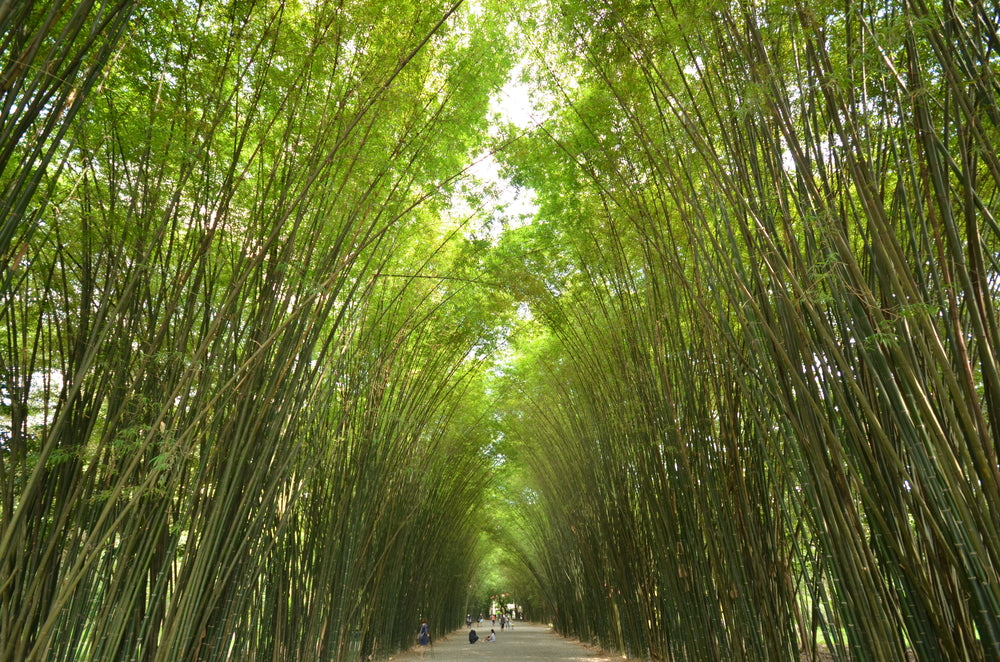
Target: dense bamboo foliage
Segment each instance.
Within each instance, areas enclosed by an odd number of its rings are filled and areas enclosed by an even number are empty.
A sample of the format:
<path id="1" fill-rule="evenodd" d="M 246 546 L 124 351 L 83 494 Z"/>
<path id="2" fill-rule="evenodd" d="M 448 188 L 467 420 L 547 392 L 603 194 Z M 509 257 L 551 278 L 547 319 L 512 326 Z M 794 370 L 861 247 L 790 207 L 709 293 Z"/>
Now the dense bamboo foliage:
<path id="1" fill-rule="evenodd" d="M 634 657 L 656 660 L 1000 660 L 1000 328 L 996 307 L 1000 274 L 1000 38 L 997 6 L 980 0 L 745 1 L 555 0 L 509 6 L 492 2 L 60 0 L 0 3 L 0 660 L 35 661 L 356 660 L 409 648 L 423 616 L 437 636 L 503 592 L 561 630 Z M 534 88 L 536 125 L 490 126 L 491 104 L 515 64 Z M 467 177 L 489 147 L 538 208 L 533 219 L 518 218 L 497 202 L 507 194 Z"/>
<path id="2" fill-rule="evenodd" d="M 509 379 L 523 392 L 510 409 L 508 438 L 518 440 L 530 485 L 523 502 L 522 555 L 560 629 L 626 652 L 672 660 L 813 658 L 823 645 L 845 660 L 1000 660 L 997 326 L 998 47 L 996 6 L 977 2 L 650 3 L 609 1 L 559 4 L 524 23 L 562 40 L 535 43 L 545 58 L 535 77 L 550 88 L 554 115 L 507 158 L 518 182 L 535 190 L 541 207 L 535 224 L 508 233 L 506 252 L 525 255 L 516 269 L 533 312 L 552 334 L 533 337 Z"/>
<path id="3" fill-rule="evenodd" d="M 0 34 L 4 39 L 2 143 L 3 275 L 0 363 L 4 414 L 0 510 L 0 660 L 346 660 L 408 648 L 424 615 L 437 633 L 452 624 L 468 593 L 481 533 L 471 514 L 489 478 L 484 433 L 483 359 L 494 339 L 487 321 L 494 302 L 478 293 L 458 222 L 443 223 L 448 193 L 481 138 L 489 93 L 504 81 L 508 58 L 499 21 L 475 20 L 456 3 L 144 2 L 0 3 Z"/>
<path id="4" fill-rule="evenodd" d="M 29 240 L 31 227 L 39 220 L 45 197 L 34 197 L 46 170 L 55 159 L 59 144 L 93 88 L 127 25 L 135 3 L 129 0 L 68 2 L 56 1 L 47 3 L 26 0 L 17 3 L 5 2 L 0 8 L 0 51 L 3 55 L 0 73 L 0 164 L 5 190 L 0 209 L 0 255 L 6 256 L 3 266 L 5 273 L 23 257 L 23 250 L 10 251 L 12 240 Z"/>

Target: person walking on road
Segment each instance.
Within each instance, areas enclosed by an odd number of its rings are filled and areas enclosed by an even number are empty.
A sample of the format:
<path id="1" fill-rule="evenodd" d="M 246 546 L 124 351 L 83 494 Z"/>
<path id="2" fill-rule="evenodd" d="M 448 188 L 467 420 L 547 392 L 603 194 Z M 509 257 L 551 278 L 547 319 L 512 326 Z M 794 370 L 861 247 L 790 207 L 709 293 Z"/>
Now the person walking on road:
<path id="1" fill-rule="evenodd" d="M 424 659 L 424 652 L 430 641 L 429 627 L 427 619 L 423 618 L 418 635 L 418 642 L 420 649 L 421 659 Z"/>

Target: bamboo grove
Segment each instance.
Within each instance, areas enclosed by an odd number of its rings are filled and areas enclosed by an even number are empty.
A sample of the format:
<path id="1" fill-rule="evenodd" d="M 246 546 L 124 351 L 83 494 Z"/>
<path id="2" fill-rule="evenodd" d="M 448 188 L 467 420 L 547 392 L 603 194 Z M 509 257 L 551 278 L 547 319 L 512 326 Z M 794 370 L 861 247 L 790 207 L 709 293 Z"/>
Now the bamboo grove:
<path id="1" fill-rule="evenodd" d="M 981 0 L 732 1 L 586 0 L 491 1 L 275 0 L 0 0 L 0 660 L 142 662 L 384 659 L 411 645 L 421 616 L 440 634 L 457 625 L 483 590 L 484 559 L 499 559 L 514 597 L 561 632 L 641 660 L 1000 660 L 1000 392 L 998 294 L 1000 143 L 1000 7 Z M 469 174 L 488 152 L 538 210 L 530 220 L 505 214 L 494 189 Z M 513 70 L 535 91 L 531 127 L 490 116 Z"/>
<path id="2" fill-rule="evenodd" d="M 526 472 L 519 558 L 558 628 L 613 649 L 657 660 L 864 660 L 999 660 L 1000 646 L 997 313 L 1000 49 L 996 3 L 902 1 L 849 2 L 563 3 L 530 19 L 550 40 L 536 43 L 535 79 L 550 90 L 551 118 L 506 156 L 513 178 L 538 195 L 538 218 L 506 241 L 532 249 L 520 268 L 538 275 L 529 288 L 533 314 L 550 330 L 523 340 L 524 353 L 507 378 L 522 394 L 506 414 Z"/>
<path id="3" fill-rule="evenodd" d="M 456 3 L 132 2 L 128 0 L 0 3 L 2 50 L 3 209 L 2 378 L 4 414 L 0 516 L 0 660 L 344 660 L 391 653 L 411 645 L 422 616 L 439 632 L 453 620 L 449 605 L 465 606 L 482 532 L 471 516 L 488 478 L 489 458 L 484 454 L 482 382 L 492 300 L 469 294 L 460 219 L 442 223 L 444 201 L 481 137 L 489 93 L 505 80 L 507 49 L 494 21 L 471 25 Z"/>

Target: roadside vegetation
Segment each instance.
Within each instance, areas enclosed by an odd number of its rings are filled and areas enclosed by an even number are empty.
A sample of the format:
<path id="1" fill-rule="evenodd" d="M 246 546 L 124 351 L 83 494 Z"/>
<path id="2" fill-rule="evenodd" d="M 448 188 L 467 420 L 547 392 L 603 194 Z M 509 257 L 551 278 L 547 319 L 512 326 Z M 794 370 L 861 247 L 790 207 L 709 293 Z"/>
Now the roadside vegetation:
<path id="1" fill-rule="evenodd" d="M 28 0 L 0 5 L 0 660 L 28 661 L 357 660 L 410 648 L 422 617 L 441 635 L 500 594 L 563 633 L 634 658 L 657 660 L 1000 660 L 1000 326 L 998 322 L 1000 58 L 997 8 L 980 0 L 762 3 L 581 1 L 497 2 Z M 533 106 L 515 118 L 496 102 L 513 84 L 530 91 Z M 511 194 L 534 202 L 530 213 L 512 211 Z"/>

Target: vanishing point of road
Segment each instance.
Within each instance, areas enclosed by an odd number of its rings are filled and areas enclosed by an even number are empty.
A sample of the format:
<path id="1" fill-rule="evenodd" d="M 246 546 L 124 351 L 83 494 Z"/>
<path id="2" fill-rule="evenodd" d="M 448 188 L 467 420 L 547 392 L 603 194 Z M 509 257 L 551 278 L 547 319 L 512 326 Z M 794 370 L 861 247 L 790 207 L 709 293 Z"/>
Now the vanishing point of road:
<path id="1" fill-rule="evenodd" d="M 496 641 L 488 643 L 484 641 L 491 628 L 487 627 L 473 626 L 480 638 L 476 644 L 468 644 L 468 628 L 461 628 L 434 642 L 424 652 L 424 662 L 463 662 L 471 660 L 534 662 L 610 662 L 615 658 L 603 656 L 574 640 L 566 639 L 554 633 L 546 625 L 518 622 L 513 629 L 501 630 L 496 626 Z M 416 647 L 410 651 L 401 653 L 390 658 L 397 662 L 409 662 L 420 659 L 420 650 Z"/>

